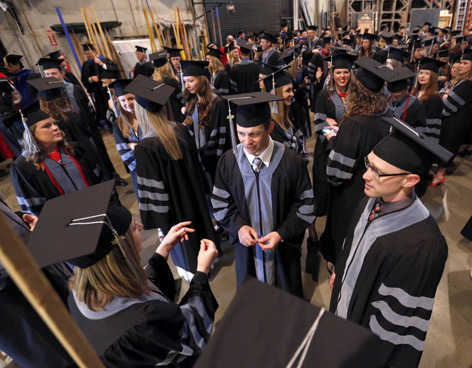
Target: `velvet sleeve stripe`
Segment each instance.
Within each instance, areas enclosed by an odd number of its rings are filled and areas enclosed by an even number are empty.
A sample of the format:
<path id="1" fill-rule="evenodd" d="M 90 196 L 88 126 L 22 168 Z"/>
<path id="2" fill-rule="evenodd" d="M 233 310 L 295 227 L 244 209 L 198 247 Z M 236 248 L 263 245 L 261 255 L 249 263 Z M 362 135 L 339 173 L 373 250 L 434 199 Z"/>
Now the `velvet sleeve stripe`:
<path id="1" fill-rule="evenodd" d="M 380 295 L 385 296 L 391 296 L 395 298 L 402 305 L 407 308 L 421 308 L 430 311 L 432 311 L 434 304 L 434 298 L 422 296 L 413 296 L 409 294 L 401 288 L 389 287 L 382 283 L 378 291 Z"/>
<path id="2" fill-rule="evenodd" d="M 228 212 L 228 207 L 229 205 L 228 200 L 231 194 L 224 190 L 219 188 L 215 185 L 213 189 L 213 194 L 211 197 L 211 201 L 213 209 L 213 214 L 216 220 L 220 222 L 227 216 Z"/>
<path id="3" fill-rule="evenodd" d="M 139 209 L 142 211 L 149 211 L 156 212 L 161 214 L 168 213 L 170 209 L 169 204 L 169 196 L 166 191 L 165 186 L 163 181 L 158 181 L 153 179 L 149 179 L 138 176 L 137 181 L 138 185 L 139 205 Z"/>
<path id="4" fill-rule="evenodd" d="M 22 212 L 35 214 L 39 214 L 39 213 L 38 209 L 42 207 L 46 201 L 45 197 L 34 198 L 30 198 L 19 196 L 17 194 L 17 200 L 20 206 Z"/>

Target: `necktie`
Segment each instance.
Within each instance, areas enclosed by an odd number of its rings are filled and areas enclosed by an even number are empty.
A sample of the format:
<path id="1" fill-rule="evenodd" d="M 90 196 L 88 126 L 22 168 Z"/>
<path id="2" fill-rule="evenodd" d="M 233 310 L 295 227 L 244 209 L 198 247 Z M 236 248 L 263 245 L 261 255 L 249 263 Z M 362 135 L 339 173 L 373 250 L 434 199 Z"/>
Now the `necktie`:
<path id="1" fill-rule="evenodd" d="M 368 222 L 369 223 L 374 219 L 378 217 L 381 213 L 381 206 L 379 201 L 378 200 L 371 211 Z"/>
<path id="2" fill-rule="evenodd" d="M 252 163 L 252 167 L 255 173 L 258 174 L 259 174 L 261 167 L 263 162 L 262 161 L 259 157 L 255 157 Z"/>

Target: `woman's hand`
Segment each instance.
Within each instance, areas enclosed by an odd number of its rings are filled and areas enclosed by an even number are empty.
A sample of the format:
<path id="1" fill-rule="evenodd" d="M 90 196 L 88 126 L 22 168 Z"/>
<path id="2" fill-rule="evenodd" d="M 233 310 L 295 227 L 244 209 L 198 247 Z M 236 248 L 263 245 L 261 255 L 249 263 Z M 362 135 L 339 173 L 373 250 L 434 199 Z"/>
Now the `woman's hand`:
<path id="1" fill-rule="evenodd" d="M 179 242 L 184 242 L 182 241 L 188 240 L 188 233 L 195 232 L 195 229 L 189 228 L 185 226 L 192 224 L 191 221 L 186 221 L 173 226 L 169 231 L 155 251 L 167 260 L 169 255 L 170 250 Z"/>
<path id="2" fill-rule="evenodd" d="M 338 123 L 332 118 L 327 117 L 326 120 L 327 123 L 332 127 L 337 127 L 338 125 Z"/>
<path id="3" fill-rule="evenodd" d="M 197 271 L 207 274 L 211 265 L 218 254 L 216 247 L 213 241 L 206 239 L 202 239 L 200 245 L 200 249 L 197 260 Z"/>

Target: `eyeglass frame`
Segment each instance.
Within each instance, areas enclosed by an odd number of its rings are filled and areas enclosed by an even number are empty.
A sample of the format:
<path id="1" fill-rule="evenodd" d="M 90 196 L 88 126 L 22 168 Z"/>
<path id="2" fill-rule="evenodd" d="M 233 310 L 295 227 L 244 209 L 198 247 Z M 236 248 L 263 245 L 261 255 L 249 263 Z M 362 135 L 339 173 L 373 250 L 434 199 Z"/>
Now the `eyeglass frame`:
<path id="1" fill-rule="evenodd" d="M 383 177 L 398 176 L 407 175 L 411 174 L 407 172 L 403 173 L 387 174 L 380 174 L 379 171 L 371 166 L 367 156 L 365 156 L 364 159 L 364 163 L 367 170 L 371 169 L 377 176 L 379 179 Z"/>

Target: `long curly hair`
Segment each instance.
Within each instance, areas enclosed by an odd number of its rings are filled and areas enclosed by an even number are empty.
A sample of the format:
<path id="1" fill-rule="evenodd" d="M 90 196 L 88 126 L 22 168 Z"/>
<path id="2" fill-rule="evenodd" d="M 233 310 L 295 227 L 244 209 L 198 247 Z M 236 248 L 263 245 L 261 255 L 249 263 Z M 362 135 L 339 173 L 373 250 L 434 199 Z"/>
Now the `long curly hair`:
<path id="1" fill-rule="evenodd" d="M 43 160 L 44 154 L 42 150 L 41 144 L 35 139 L 38 146 L 40 150 L 40 152 L 30 154 L 26 158 L 27 161 L 31 163 L 39 170 L 44 170 L 44 168 L 41 164 Z M 72 156 L 74 156 L 74 149 L 72 144 L 67 141 L 65 134 L 61 129 L 60 131 L 63 140 L 57 143 L 59 149 L 62 149 L 68 152 Z M 35 137 L 36 127 L 37 129 L 37 124 L 35 124 L 29 128 L 32 135 Z"/>
<path id="2" fill-rule="evenodd" d="M 78 112 L 73 110 L 68 98 L 65 97 L 63 93 L 61 93 L 61 96 L 51 99 L 47 99 L 40 95 L 39 97 L 40 107 L 41 110 L 52 117 L 58 121 L 64 121 L 66 122 L 70 120 L 64 111 L 71 111 Z"/>
<path id="3" fill-rule="evenodd" d="M 213 102 L 213 95 L 210 84 L 206 76 L 196 76 L 199 82 L 199 87 L 196 94 L 192 94 L 185 88 L 183 95 L 186 102 L 186 118 L 183 122 L 188 126 L 192 126 L 193 122 L 192 115 L 195 109 L 197 102 L 199 102 L 198 114 L 199 112 L 199 128 L 202 129 L 210 124 L 211 117 L 211 113 Z M 200 96 L 200 100 L 198 100 L 198 96 Z"/>
<path id="4" fill-rule="evenodd" d="M 352 74 L 346 96 L 346 101 L 348 104 L 348 109 L 344 116 L 346 118 L 361 115 L 374 116 L 380 114 L 385 111 L 387 105 L 385 96 L 381 93 L 374 93 L 365 88 L 357 79 L 353 74 Z"/>

